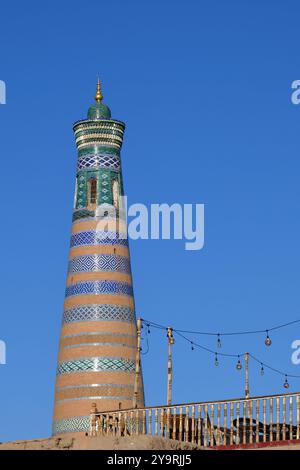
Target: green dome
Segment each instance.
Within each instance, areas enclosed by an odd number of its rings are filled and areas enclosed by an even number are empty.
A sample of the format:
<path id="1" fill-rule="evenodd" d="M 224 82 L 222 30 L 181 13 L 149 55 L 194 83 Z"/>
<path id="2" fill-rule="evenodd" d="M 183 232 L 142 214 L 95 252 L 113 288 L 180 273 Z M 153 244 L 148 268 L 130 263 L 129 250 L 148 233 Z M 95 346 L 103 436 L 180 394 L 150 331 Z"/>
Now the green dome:
<path id="1" fill-rule="evenodd" d="M 88 113 L 88 119 L 92 120 L 101 119 L 110 119 L 111 117 L 111 112 L 108 106 L 107 106 L 100 102 L 97 102 L 89 108 Z"/>

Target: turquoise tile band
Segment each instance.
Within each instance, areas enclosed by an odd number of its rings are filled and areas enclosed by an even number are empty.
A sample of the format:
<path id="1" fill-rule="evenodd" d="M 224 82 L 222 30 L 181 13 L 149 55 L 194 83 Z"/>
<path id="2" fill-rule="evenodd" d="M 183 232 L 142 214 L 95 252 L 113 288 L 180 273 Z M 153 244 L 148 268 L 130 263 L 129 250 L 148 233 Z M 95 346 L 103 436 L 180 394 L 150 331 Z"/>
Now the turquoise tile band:
<path id="1" fill-rule="evenodd" d="M 135 370 L 135 361 L 133 360 L 120 358 L 98 357 L 93 357 L 89 358 L 84 358 L 67 361 L 58 364 L 57 371 L 57 376 L 72 373 L 87 372 L 115 371 L 134 372 Z"/>
<path id="2" fill-rule="evenodd" d="M 81 431 L 89 432 L 90 428 L 90 416 L 80 416 L 78 417 L 72 417 L 54 421 L 53 424 L 52 430 L 52 434 L 54 435 L 71 432 L 83 432 Z"/>

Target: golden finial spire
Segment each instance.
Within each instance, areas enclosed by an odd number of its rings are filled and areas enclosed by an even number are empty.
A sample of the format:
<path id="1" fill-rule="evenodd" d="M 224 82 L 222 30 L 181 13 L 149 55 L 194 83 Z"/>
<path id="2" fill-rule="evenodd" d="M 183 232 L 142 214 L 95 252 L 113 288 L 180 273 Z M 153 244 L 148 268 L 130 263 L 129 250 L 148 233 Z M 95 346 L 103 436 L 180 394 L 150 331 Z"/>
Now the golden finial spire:
<path id="1" fill-rule="evenodd" d="M 98 103 L 100 103 L 102 101 L 103 97 L 101 93 L 100 80 L 98 77 L 97 88 L 97 89 L 95 97 L 95 101 Z"/>

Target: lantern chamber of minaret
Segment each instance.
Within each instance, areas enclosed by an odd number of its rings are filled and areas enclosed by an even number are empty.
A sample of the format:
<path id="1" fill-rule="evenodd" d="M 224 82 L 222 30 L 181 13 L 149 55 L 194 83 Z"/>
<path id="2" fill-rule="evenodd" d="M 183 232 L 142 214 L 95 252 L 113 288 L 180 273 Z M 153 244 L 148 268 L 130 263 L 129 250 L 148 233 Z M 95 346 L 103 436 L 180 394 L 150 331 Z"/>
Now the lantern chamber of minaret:
<path id="1" fill-rule="evenodd" d="M 125 126 L 123 122 L 111 118 L 111 111 L 103 104 L 99 80 L 94 103 L 88 110 L 88 118 L 75 123 L 73 127 L 78 154 L 76 184 L 73 217 L 64 309 L 58 358 L 53 424 L 53 434 L 58 435 L 63 433 L 88 432 L 90 427 L 90 411 L 92 403 L 96 403 L 98 411 L 118 410 L 132 407 L 134 396 L 137 338 L 137 332 L 126 222 L 121 203 L 123 191 L 120 150 L 122 145 Z M 140 375 L 138 385 L 137 406 L 144 406 L 143 382 Z"/>

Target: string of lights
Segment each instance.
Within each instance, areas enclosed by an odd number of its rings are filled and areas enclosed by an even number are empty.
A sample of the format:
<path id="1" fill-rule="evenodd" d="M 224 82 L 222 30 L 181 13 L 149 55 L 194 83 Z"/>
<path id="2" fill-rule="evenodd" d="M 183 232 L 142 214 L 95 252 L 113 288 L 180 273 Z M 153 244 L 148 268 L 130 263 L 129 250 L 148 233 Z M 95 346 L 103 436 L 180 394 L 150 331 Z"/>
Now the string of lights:
<path id="1" fill-rule="evenodd" d="M 246 353 L 232 354 L 217 351 L 200 344 L 196 341 L 190 339 L 184 334 L 200 334 L 212 336 L 217 336 L 217 346 L 219 350 L 221 347 L 221 343 L 220 336 L 226 334 L 216 333 L 206 333 L 189 330 L 183 330 L 172 328 L 172 332 L 190 344 L 192 352 L 196 348 L 203 350 L 213 355 L 214 355 L 214 362 L 215 366 L 219 366 L 219 357 L 237 358 L 236 369 L 241 371 L 242 367 L 241 358 L 245 356 Z M 266 369 L 285 377 L 284 387 L 289 388 L 288 378 L 295 378 L 300 379 L 300 375 L 288 374 L 276 368 L 265 363 L 252 354 L 248 353 L 251 358 L 256 362 L 260 364 L 260 371 L 261 375 L 264 375 Z M 265 343 L 269 347 L 272 343 L 272 342 L 269 336 L 269 332 L 293 324 L 298 323 L 300 320 L 295 321 L 276 326 L 267 330 L 260 330 L 244 332 L 226 333 L 229 335 L 248 334 L 267 332 Z M 168 331 L 168 327 L 148 320 L 142 319 L 142 324 L 147 327 L 146 334 L 147 332 L 147 347 L 149 351 L 148 335 L 150 334 L 150 327 L 156 329 Z"/>
<path id="2" fill-rule="evenodd" d="M 259 334 L 266 333 L 268 337 L 269 333 L 269 332 L 277 330 L 293 325 L 297 323 L 300 323 L 300 319 L 299 319 L 288 322 L 265 329 L 249 330 L 242 331 L 220 332 L 199 331 L 191 330 L 184 330 L 178 329 L 175 331 L 183 333 L 199 335 L 208 336 L 215 336 L 219 338 L 222 336 L 233 336 L 244 335 Z"/>
<path id="3" fill-rule="evenodd" d="M 218 347 L 221 347 L 221 336 L 236 336 L 241 335 L 262 334 L 262 333 L 266 334 L 265 340 L 265 344 L 269 347 L 272 343 L 272 341 L 269 334 L 270 332 L 291 326 L 295 324 L 300 323 L 300 319 L 292 321 L 277 325 L 266 329 L 248 330 L 242 331 L 220 332 L 212 332 L 206 331 L 208 332 L 193 330 L 189 330 L 177 329 L 176 331 L 181 333 L 198 335 L 209 336 L 213 336 L 217 337 L 217 343 Z M 152 326 L 156 326 L 158 328 L 166 328 L 161 325 L 151 322 Z"/>

